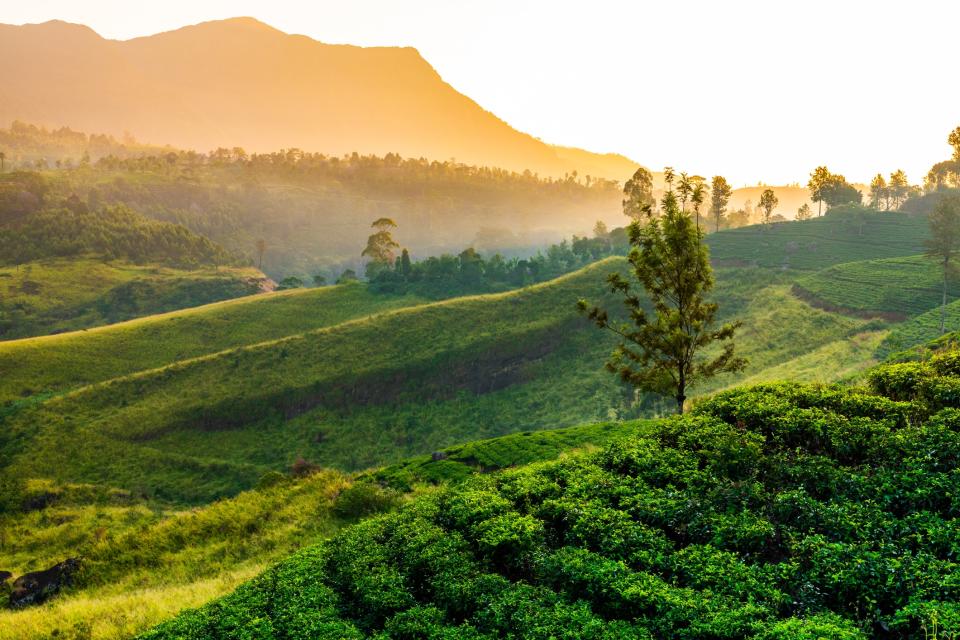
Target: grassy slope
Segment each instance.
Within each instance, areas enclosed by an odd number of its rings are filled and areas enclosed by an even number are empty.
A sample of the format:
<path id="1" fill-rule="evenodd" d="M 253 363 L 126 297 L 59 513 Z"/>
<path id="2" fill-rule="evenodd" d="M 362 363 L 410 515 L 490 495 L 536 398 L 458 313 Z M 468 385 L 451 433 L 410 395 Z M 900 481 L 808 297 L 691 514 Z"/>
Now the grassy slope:
<path id="1" fill-rule="evenodd" d="M 913 348 L 917 348 L 934 340 L 940 336 L 940 328 L 941 311 L 940 307 L 935 307 L 896 326 L 878 347 L 877 352 L 878 357 L 884 358 L 893 353 Z M 948 332 L 960 330 L 960 301 L 956 300 L 947 304 L 944 329 Z"/>
<path id="2" fill-rule="evenodd" d="M 254 293 L 258 291 L 264 275 L 256 269 L 232 267 L 189 270 L 153 265 L 137 265 L 120 261 L 105 261 L 94 258 L 63 259 L 59 258 L 35 261 L 18 267 L 0 267 L 0 339 L 8 340 L 65 331 L 76 330 Z"/>
<path id="3" fill-rule="evenodd" d="M 284 468 L 299 454 L 325 465 L 349 470 L 372 466 L 468 440 L 522 430 L 547 428 L 606 418 L 623 406 L 622 390 L 600 366 L 613 341 L 577 317 L 572 303 L 580 296 L 602 298 L 604 274 L 623 262 L 612 259 L 546 284 L 504 294 L 470 297 L 398 310 L 277 341 L 230 351 L 115 380 L 12 412 L 5 431 L 7 456 L 20 452 L 10 467 L 19 476 L 106 483 L 176 501 L 203 502 L 250 487 L 264 470 Z M 785 284 L 768 285 L 778 277 L 771 272 L 747 269 L 723 272 L 716 295 L 726 313 L 746 321 L 739 344 L 753 364 L 748 376 L 860 331 L 864 322 L 812 309 L 791 296 Z M 734 382 L 731 377 L 701 391 Z"/>
<path id="4" fill-rule="evenodd" d="M 61 638 L 117 639 L 130 636 L 176 614 L 181 609 L 199 605 L 232 590 L 238 584 L 264 569 L 270 562 L 325 537 L 349 522 L 332 511 L 337 493 L 350 484 L 351 479 L 333 472 L 326 472 L 303 479 L 282 482 L 272 487 L 250 491 L 204 508 L 172 513 L 125 502 L 122 494 L 103 500 L 69 498 L 84 493 L 84 486 L 60 491 L 65 497 L 45 510 L 0 520 L 0 552 L 5 568 L 17 574 L 49 565 L 67 556 L 81 554 L 88 565 L 75 589 L 40 607 L 19 611 L 0 610 L 0 637 L 39 640 L 57 633 Z M 520 434 L 448 448 L 446 460 L 434 461 L 428 456 L 412 459 L 372 472 L 375 479 L 409 491 L 424 483 L 459 481 L 477 473 L 551 459 L 585 447 L 595 447 L 647 427 L 648 422 L 583 425 L 559 430 Z"/>
<path id="5" fill-rule="evenodd" d="M 719 232 L 708 237 L 712 258 L 720 264 L 754 264 L 758 266 L 804 270 L 817 270 L 835 264 L 861 260 L 913 255 L 924 252 L 923 243 L 929 233 L 925 216 L 910 216 L 898 213 L 877 212 L 867 214 L 862 228 L 858 221 L 839 215 L 828 215 L 802 222 L 779 223 L 767 226 L 757 225 Z"/>
<path id="6" fill-rule="evenodd" d="M 934 261 L 920 255 L 895 258 L 844 263 L 833 266 L 811 275 L 798 279 L 797 286 L 823 303 L 832 307 L 849 309 L 867 314 L 888 314 L 897 317 L 907 317 L 920 314 L 940 305 L 942 294 L 942 271 Z M 948 285 L 948 295 L 953 299 L 960 293 L 960 286 L 955 282 Z"/>
<path id="7" fill-rule="evenodd" d="M 872 373 L 874 391 L 784 383 L 728 392 L 699 407 L 695 415 L 635 430 L 603 451 L 470 479 L 467 483 L 418 497 L 399 512 L 356 525 L 323 544 L 295 555 L 221 601 L 184 615 L 144 636 L 151 639 L 238 638 L 255 626 L 266 638 L 301 632 L 316 638 L 404 637 L 753 638 L 820 638 L 833 640 L 934 637 L 954 637 L 960 630 L 957 496 L 960 478 L 955 472 L 960 428 L 956 400 L 958 353 L 947 353 L 929 363 L 898 365 Z"/>
<path id="8" fill-rule="evenodd" d="M 275 339 L 342 322 L 349 319 L 419 302 L 415 298 L 374 295 L 359 283 L 313 289 L 298 289 L 231 300 L 186 310 L 143 318 L 119 324 L 66 334 L 0 343 L 0 369 L 6 373 L 0 381 L 0 404 L 36 393 L 61 391 L 244 345 Z"/>

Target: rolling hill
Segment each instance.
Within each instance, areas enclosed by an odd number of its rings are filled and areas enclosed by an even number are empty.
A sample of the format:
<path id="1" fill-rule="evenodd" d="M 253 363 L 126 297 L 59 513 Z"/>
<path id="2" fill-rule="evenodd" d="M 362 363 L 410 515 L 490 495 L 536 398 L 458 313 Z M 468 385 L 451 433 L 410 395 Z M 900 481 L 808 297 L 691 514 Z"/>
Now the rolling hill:
<path id="1" fill-rule="evenodd" d="M 295 554 L 222 599 L 186 613 L 142 636 L 145 640 L 233 639 L 252 633 L 269 638 L 301 633 L 316 638 L 670 638 L 814 638 L 838 640 L 929 637 L 930 628 L 952 635 L 960 623 L 957 553 L 960 524 L 956 511 L 958 435 L 956 400 L 958 354 L 952 351 L 927 361 L 873 370 L 869 390 L 784 383 L 730 391 L 701 404 L 692 414 L 640 429 L 599 451 L 478 477 L 415 498 L 399 511 L 346 528 L 330 540 Z"/>
<path id="2" fill-rule="evenodd" d="M 802 271 L 823 269 L 831 265 L 862 260 L 903 257 L 923 253 L 925 241 L 929 234 L 926 217 L 895 212 L 882 212 L 860 207 L 838 207 L 822 217 L 800 222 L 776 223 L 765 226 L 755 225 L 724 231 L 708 236 L 713 262 L 722 265 L 752 265 L 760 267 Z"/>
<path id="3" fill-rule="evenodd" d="M 517 131 L 447 84 L 413 48 L 327 45 L 299 35 L 286 34 L 248 17 L 205 23 L 130 41 L 108 41 L 84 26 L 55 21 L 36 25 L 0 25 L 0 123 L 16 120 L 121 135 L 128 131 L 149 142 L 199 150 L 239 146 L 251 151 L 297 148 L 337 155 L 356 152 L 445 159 L 555 176 L 574 171 L 624 181 L 638 166 L 624 157 L 555 149 L 529 135 Z"/>
<path id="4" fill-rule="evenodd" d="M 2 442 L 7 474 L 22 478 L 42 476 L 61 482 L 90 482 L 129 489 L 176 503 L 201 503 L 251 487 L 265 471 L 287 468 L 298 455 L 328 467 L 355 470 L 479 437 L 579 423 L 592 418 L 627 417 L 656 409 L 652 399 L 631 400 L 600 366 L 613 343 L 577 316 L 572 302 L 580 297 L 603 298 L 603 275 L 623 262 L 613 258 L 550 282 L 502 294 L 469 297 L 403 308 L 277 339 L 233 348 L 110 379 L 51 399 L 43 394 L 43 368 L 33 373 L 35 397 L 8 405 Z M 761 269 L 721 273 L 717 295 L 726 314 L 744 319 L 740 348 L 754 363 L 753 373 L 789 362 L 821 346 L 871 329 L 865 321 L 814 310 L 790 295 L 789 286 Z M 64 352 L 71 336 L 57 336 L 28 343 L 20 354 L 41 363 Z M 120 328 L 91 333 L 105 342 Z M 163 324 L 143 321 L 132 329 L 158 327 Z M 50 357 L 42 353 L 45 343 L 57 350 Z M 733 383 L 735 379 L 718 380 L 713 388 Z M 109 362 L 98 375 L 108 376 Z M 189 335 L 190 323 L 179 325 Z"/>

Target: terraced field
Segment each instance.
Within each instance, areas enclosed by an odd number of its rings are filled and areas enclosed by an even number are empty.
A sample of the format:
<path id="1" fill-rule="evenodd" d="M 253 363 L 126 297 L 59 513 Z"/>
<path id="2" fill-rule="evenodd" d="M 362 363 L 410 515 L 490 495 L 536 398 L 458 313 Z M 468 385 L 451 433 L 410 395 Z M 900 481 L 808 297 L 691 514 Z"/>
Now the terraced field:
<path id="1" fill-rule="evenodd" d="M 761 267 L 808 271 L 822 269 L 831 265 L 869 259 L 888 258 L 921 254 L 924 250 L 924 242 L 928 235 L 926 216 L 912 216 L 895 212 L 878 212 L 868 209 L 838 208 L 825 216 L 801 222 L 777 223 L 766 226 L 756 225 L 730 230 L 724 230 L 708 236 L 712 259 L 719 265 L 753 265 Z"/>
<path id="2" fill-rule="evenodd" d="M 936 262 L 921 255 L 896 258 L 853 262 L 836 265 L 813 274 L 799 278 L 796 283 L 801 295 L 807 295 L 830 308 L 843 309 L 867 315 L 882 315 L 899 320 L 918 315 L 940 305 L 942 296 L 942 272 Z M 960 282 L 953 281 L 948 283 L 948 297 L 955 298 L 960 294 Z"/>

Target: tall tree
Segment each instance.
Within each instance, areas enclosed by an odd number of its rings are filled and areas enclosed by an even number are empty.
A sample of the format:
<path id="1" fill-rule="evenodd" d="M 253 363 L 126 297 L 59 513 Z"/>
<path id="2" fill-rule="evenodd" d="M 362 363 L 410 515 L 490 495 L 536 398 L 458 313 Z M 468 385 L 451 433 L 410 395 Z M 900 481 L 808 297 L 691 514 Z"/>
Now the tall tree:
<path id="1" fill-rule="evenodd" d="M 881 209 L 889 209 L 889 190 L 885 179 L 883 175 L 878 173 L 872 180 L 870 186 L 870 192 L 871 204 L 874 208 Z"/>
<path id="2" fill-rule="evenodd" d="M 898 170 L 890 175 L 889 190 L 892 209 L 898 209 L 906 199 L 910 191 L 910 185 L 904 170 Z"/>
<path id="3" fill-rule="evenodd" d="M 837 174 L 831 174 L 820 190 L 820 194 L 823 201 L 830 207 L 846 204 L 860 204 L 862 201 L 862 194 L 852 185 L 847 182 L 844 176 Z"/>
<path id="4" fill-rule="evenodd" d="M 687 390 L 699 382 L 723 372 L 743 370 L 747 361 L 736 356 L 732 339 L 740 322 L 714 326 L 718 305 L 706 299 L 715 284 L 706 246 L 702 241 L 703 231 L 695 226 L 689 216 L 682 212 L 673 193 L 668 191 L 662 202 L 662 215 L 644 225 L 634 222 L 629 226 L 631 279 L 616 273 L 609 274 L 608 282 L 612 292 L 622 294 L 630 323 L 611 320 L 607 311 L 582 300 L 578 301 L 578 309 L 599 327 L 613 332 L 622 339 L 605 366 L 624 382 L 646 391 L 674 397 L 678 413 L 683 413 Z M 653 308 L 652 314 L 647 311 L 636 288 L 638 284 L 643 289 Z M 701 353 L 715 342 L 723 346 L 712 358 Z"/>
<path id="5" fill-rule="evenodd" d="M 654 203 L 652 174 L 646 169 L 642 167 L 637 169 L 631 178 L 625 183 L 623 191 L 624 197 L 622 204 L 624 214 L 634 220 L 641 220 L 645 217 L 647 209 Z"/>
<path id="6" fill-rule="evenodd" d="M 810 219 L 812 212 L 809 204 L 805 203 L 797 210 L 796 220 L 801 221 Z"/>
<path id="7" fill-rule="evenodd" d="M 944 333 L 945 327 L 947 296 L 947 285 L 948 279 L 955 272 L 954 259 L 960 247 L 960 195 L 953 194 L 943 197 L 928 218 L 930 229 L 930 238 L 927 242 L 927 248 L 926 255 L 939 261 L 942 269 L 942 299 L 940 325 L 940 334 Z"/>
<path id="8" fill-rule="evenodd" d="M 668 192 L 672 193 L 673 189 L 673 185 L 675 178 L 675 173 L 673 168 L 668 166 L 664 168 L 663 175 L 664 173 L 664 178 Z"/>
<path id="9" fill-rule="evenodd" d="M 691 179 L 686 172 L 681 172 L 678 184 L 677 191 L 679 195 L 681 210 L 685 212 L 686 210 L 686 203 L 692 194 L 694 187 L 694 185 Z"/>
<path id="10" fill-rule="evenodd" d="M 0 151 L 0 172 L 3 172 L 5 169 L 5 162 L 6 156 L 5 152 Z"/>
<path id="11" fill-rule="evenodd" d="M 400 246 L 392 237 L 391 230 L 397 227 L 396 223 L 390 218 L 383 217 L 374 221 L 370 226 L 376 231 L 368 237 L 367 245 L 361 253 L 362 257 L 370 258 L 370 262 L 367 266 L 368 276 L 373 276 L 379 270 L 385 267 L 391 267 L 394 263 L 394 251 Z"/>
<path id="12" fill-rule="evenodd" d="M 810 196 L 811 200 L 818 203 L 818 217 L 822 215 L 822 206 L 824 199 L 824 189 L 832 176 L 826 166 L 818 166 L 811 174 L 807 186 L 810 192 Z"/>
<path id="13" fill-rule="evenodd" d="M 691 193 L 691 201 L 695 214 L 695 219 L 697 228 L 700 228 L 700 209 L 706 198 L 708 189 L 705 184 L 703 178 L 697 176 L 693 181 L 693 189 Z"/>
<path id="14" fill-rule="evenodd" d="M 766 225 L 768 224 L 773 211 L 778 206 L 779 201 L 773 190 L 768 188 L 762 192 L 759 204 L 763 212 L 763 224 Z"/>
<path id="15" fill-rule="evenodd" d="M 257 239 L 255 245 L 258 257 L 258 269 L 262 269 L 262 260 L 267 246 L 265 239 Z"/>
<path id="16" fill-rule="evenodd" d="M 723 176 L 713 176 L 711 183 L 711 212 L 715 221 L 715 231 L 719 231 L 720 222 L 725 212 L 732 194 L 732 188 Z"/>
<path id="17" fill-rule="evenodd" d="M 956 162 L 960 162 L 960 126 L 957 126 L 948 136 L 948 142 L 953 148 L 953 160 Z"/>

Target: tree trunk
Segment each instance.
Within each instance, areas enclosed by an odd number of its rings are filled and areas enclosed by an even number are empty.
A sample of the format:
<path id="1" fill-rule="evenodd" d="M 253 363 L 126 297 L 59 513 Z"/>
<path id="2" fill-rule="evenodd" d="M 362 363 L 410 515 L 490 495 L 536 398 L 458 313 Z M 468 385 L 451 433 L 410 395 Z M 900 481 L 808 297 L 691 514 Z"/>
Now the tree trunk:
<path id="1" fill-rule="evenodd" d="M 822 200 L 819 200 L 818 203 L 818 217 L 821 217 L 822 215 Z"/>
<path id="2" fill-rule="evenodd" d="M 681 367 L 679 374 L 679 380 L 677 386 L 677 393 L 676 397 L 677 405 L 677 414 L 681 415 L 684 413 L 685 391 L 686 382 L 684 373 Z"/>
<path id="3" fill-rule="evenodd" d="M 942 298 L 940 326 L 940 334 L 945 333 L 945 319 L 947 296 L 947 264 L 945 261 L 943 269 Z"/>

